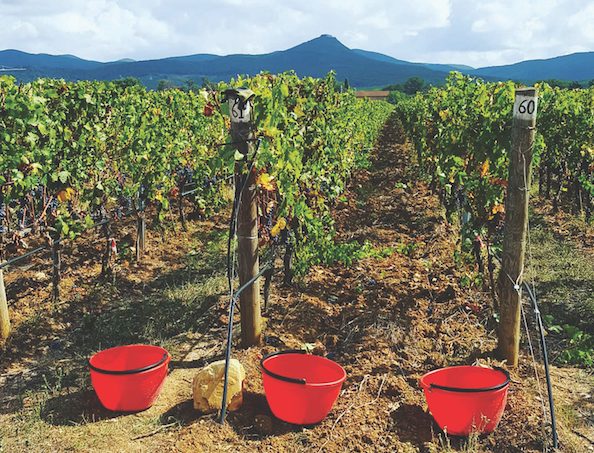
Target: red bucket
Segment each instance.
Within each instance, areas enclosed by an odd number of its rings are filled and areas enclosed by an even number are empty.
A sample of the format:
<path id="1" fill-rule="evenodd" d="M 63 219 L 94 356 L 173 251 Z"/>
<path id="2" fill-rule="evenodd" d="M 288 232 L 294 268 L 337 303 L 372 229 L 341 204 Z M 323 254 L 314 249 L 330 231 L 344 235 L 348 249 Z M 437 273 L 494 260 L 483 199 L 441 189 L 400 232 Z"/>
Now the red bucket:
<path id="1" fill-rule="evenodd" d="M 341 390 L 342 384 L 346 378 L 346 372 L 340 365 L 333 361 L 323 357 L 305 354 L 304 350 L 288 350 L 267 355 L 261 361 L 263 384 L 268 403 L 273 414 L 278 418 L 289 423 L 301 425 L 311 425 L 322 421 L 329 413 Z"/>
<path id="2" fill-rule="evenodd" d="M 130 345 L 116 347 L 98 352 L 89 359 L 89 365 L 92 385 L 102 405 L 108 410 L 132 412 L 141 411 L 150 407 L 158 396 L 167 374 L 170 357 L 165 349 L 157 346 L 145 345 Z"/>
<path id="3" fill-rule="evenodd" d="M 440 428 L 449 434 L 459 436 L 469 436 L 472 432 L 485 433 L 490 433 L 496 428 L 502 416 L 506 403 L 510 379 L 507 371 L 500 368 L 487 368 L 475 366 L 457 366 L 435 370 L 424 375 L 420 380 L 420 384 L 424 391 L 429 410 Z"/>

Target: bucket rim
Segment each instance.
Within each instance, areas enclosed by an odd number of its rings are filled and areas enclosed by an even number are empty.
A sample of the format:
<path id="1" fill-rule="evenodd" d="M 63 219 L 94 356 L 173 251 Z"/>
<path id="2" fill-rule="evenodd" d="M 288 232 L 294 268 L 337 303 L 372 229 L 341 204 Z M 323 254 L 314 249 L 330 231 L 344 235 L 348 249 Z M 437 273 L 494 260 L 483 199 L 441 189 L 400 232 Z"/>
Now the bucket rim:
<path id="1" fill-rule="evenodd" d="M 460 393 L 477 393 L 498 391 L 508 387 L 511 381 L 509 372 L 503 368 L 499 367 L 485 367 L 469 365 L 463 365 L 459 366 L 446 367 L 434 370 L 427 373 L 421 377 L 419 382 L 423 389 L 430 391 L 435 389 L 444 391 Z M 425 381 L 426 378 L 435 373 L 448 369 L 458 369 L 460 368 L 474 368 L 494 370 L 503 373 L 506 379 L 500 384 L 488 387 L 470 388 L 445 386 L 437 384 L 427 384 Z"/>
<path id="2" fill-rule="evenodd" d="M 159 346 L 139 344 L 135 344 L 131 345 L 125 345 L 109 348 L 98 352 L 92 355 L 88 360 L 88 365 L 91 370 L 100 374 L 113 375 L 130 375 L 143 373 L 157 368 L 170 360 L 170 356 L 166 349 Z M 148 347 L 162 350 L 163 352 L 162 357 L 157 362 L 137 368 L 128 370 L 111 370 L 98 367 L 93 365 L 92 361 L 98 354 L 117 349 L 129 348 L 129 347 L 139 346 Z"/>
<path id="3" fill-rule="evenodd" d="M 260 364 L 262 372 L 270 377 L 289 383 L 308 386 L 309 387 L 330 387 L 342 384 L 346 379 L 347 375 L 345 370 L 340 364 L 322 356 L 311 356 L 330 362 L 338 367 L 342 371 L 342 376 L 338 379 L 332 381 L 320 383 L 314 383 L 308 382 L 303 378 L 294 378 L 277 374 L 266 368 L 265 363 L 268 359 L 281 355 L 298 354 L 307 354 L 307 351 L 300 349 L 288 349 L 290 350 L 279 351 L 264 355 L 260 361 Z"/>

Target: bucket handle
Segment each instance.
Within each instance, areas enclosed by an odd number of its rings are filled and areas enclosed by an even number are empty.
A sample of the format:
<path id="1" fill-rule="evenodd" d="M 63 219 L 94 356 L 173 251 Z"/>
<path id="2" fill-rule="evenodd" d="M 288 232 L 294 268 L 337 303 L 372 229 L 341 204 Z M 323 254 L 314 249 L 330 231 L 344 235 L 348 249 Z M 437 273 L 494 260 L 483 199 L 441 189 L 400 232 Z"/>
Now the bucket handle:
<path id="1" fill-rule="evenodd" d="M 306 351 L 301 349 L 290 349 L 288 350 L 280 351 L 268 354 L 263 357 L 260 362 L 261 367 L 263 372 L 272 377 L 279 380 L 291 383 L 306 385 L 306 380 L 302 378 L 293 378 L 285 376 L 280 375 L 271 371 L 265 367 L 264 362 L 269 358 L 280 355 L 285 354 L 306 354 Z"/>
<path id="2" fill-rule="evenodd" d="M 498 367 L 493 367 L 492 369 L 505 373 L 506 379 L 503 383 L 491 387 L 475 388 L 464 388 L 443 386 L 438 384 L 429 383 L 429 390 L 437 389 L 454 392 L 465 393 L 472 393 L 494 391 L 502 389 L 509 385 L 510 381 L 510 375 L 508 371 L 502 368 Z"/>
<path id="3" fill-rule="evenodd" d="M 90 358 L 88 364 L 91 369 L 99 373 L 113 375 L 128 375 L 135 374 L 151 370 L 158 367 L 166 361 L 168 357 L 168 353 L 164 353 L 161 359 L 157 362 L 153 364 L 143 367 L 135 369 L 129 370 L 107 370 L 99 368 L 91 364 Z"/>

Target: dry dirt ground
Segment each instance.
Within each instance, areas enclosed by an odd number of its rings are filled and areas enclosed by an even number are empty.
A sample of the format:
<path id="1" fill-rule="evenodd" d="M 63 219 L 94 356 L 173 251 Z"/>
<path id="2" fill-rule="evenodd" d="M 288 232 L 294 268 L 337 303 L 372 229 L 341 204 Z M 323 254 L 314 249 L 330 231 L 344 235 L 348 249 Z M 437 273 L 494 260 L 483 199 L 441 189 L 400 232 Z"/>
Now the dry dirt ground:
<path id="1" fill-rule="evenodd" d="M 223 356 L 226 313 L 224 265 L 225 217 L 190 222 L 189 231 L 149 235 L 150 253 L 140 266 L 122 258 L 114 285 L 98 279 L 100 246 L 90 237 L 66 251 L 62 303 L 48 303 L 47 262 L 38 261 L 6 274 L 15 334 L 0 355 L 0 452 L 84 451 L 161 452 L 173 451 L 360 452 L 376 451 L 399 452 L 472 451 L 517 452 L 542 451 L 547 447 L 549 435 L 542 423 L 542 407 L 531 359 L 524 353 L 519 370 L 513 370 L 508 402 L 501 424 L 492 435 L 465 439 L 446 438 L 432 420 L 417 381 L 425 372 L 448 365 L 490 363 L 495 344 L 489 294 L 459 285 L 462 270 L 452 260 L 457 234 L 445 221 L 437 200 L 417 178 L 416 165 L 397 125 L 389 123 L 372 157 L 372 168 L 355 174 L 346 197 L 335 209 L 339 241 L 367 241 L 379 252 L 348 267 L 339 264 L 315 267 L 305 279 L 289 289 L 275 284 L 266 317 L 265 345 L 233 351 L 247 370 L 243 408 L 230 414 L 224 427 L 216 423 L 214 415 L 200 415 L 191 408 L 191 381 L 199 367 Z M 348 375 L 341 394 L 329 417 L 316 426 L 297 428 L 272 417 L 262 387 L 258 363 L 262 354 L 285 348 L 300 347 L 309 342 L 344 366 Z M 103 347 L 138 342 L 162 344 L 173 354 L 172 371 L 154 407 L 138 414 L 113 414 L 101 408 L 90 386 L 86 365 L 87 356 Z M 559 416 L 559 429 L 562 451 L 575 452 L 594 451 L 594 377 L 587 369 L 553 367 L 554 390 Z M 124 238 L 130 226 L 123 225 L 117 233 Z"/>

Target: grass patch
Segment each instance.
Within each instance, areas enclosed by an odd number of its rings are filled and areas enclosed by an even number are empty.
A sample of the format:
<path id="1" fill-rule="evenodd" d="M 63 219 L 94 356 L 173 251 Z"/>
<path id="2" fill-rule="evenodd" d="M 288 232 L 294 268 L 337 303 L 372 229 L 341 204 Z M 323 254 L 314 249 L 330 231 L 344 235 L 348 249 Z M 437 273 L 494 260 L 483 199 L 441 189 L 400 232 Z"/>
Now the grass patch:
<path id="1" fill-rule="evenodd" d="M 154 344 L 168 347 L 169 340 L 177 335 L 188 332 L 196 332 L 200 327 L 198 321 L 206 310 L 215 304 L 226 288 L 225 265 L 225 256 L 227 235 L 225 231 L 214 230 L 199 237 L 195 248 L 191 249 L 186 258 L 186 266 L 178 271 L 166 274 L 154 283 L 155 289 L 142 297 L 121 299 L 110 303 L 111 309 L 98 315 L 91 314 L 84 317 L 80 331 L 81 343 L 94 350 L 123 344 L 140 343 Z"/>
<path id="2" fill-rule="evenodd" d="M 538 300 L 541 306 L 546 327 L 555 340 L 560 340 L 561 350 L 556 359 L 559 363 L 568 363 L 589 366 L 594 365 L 594 261 L 589 254 L 576 248 L 572 243 L 559 240 L 544 225 L 540 224 L 531 229 L 532 255 L 527 254 L 527 259 L 533 261 L 527 263 L 527 281 L 535 280 Z"/>
<path id="3" fill-rule="evenodd" d="M 332 264 L 337 262 L 349 267 L 357 261 L 368 258 L 374 258 L 378 259 L 385 258 L 392 255 L 397 250 L 392 247 L 375 247 L 368 241 L 363 242 L 362 244 L 356 241 L 341 243 L 336 244 L 330 249 L 325 257 L 323 264 Z"/>
<path id="4" fill-rule="evenodd" d="M 175 270 L 164 268 L 160 276 L 139 291 L 126 291 L 100 284 L 82 303 L 90 307 L 68 334 L 53 341 L 48 355 L 36 363 L 38 371 L 25 382 L 14 382 L 11 389 L 6 391 L 18 396 L 7 407 L 0 407 L 0 451 L 55 451 L 58 444 L 60 451 L 139 451 L 137 438 L 163 428 L 161 417 L 163 410 L 130 415 L 111 412 L 102 407 L 91 388 L 86 361 L 91 353 L 112 346 L 135 343 L 145 343 L 165 346 L 176 359 L 193 347 L 194 334 L 208 330 L 211 320 L 207 312 L 226 291 L 225 260 L 227 233 L 225 229 L 200 231 L 193 235 L 182 268 Z M 48 321 L 41 314 L 28 321 L 31 327 Z M 52 354 L 62 355 L 67 350 L 67 357 L 57 361 Z M 68 309 L 67 305 L 56 310 L 55 316 Z"/>
<path id="5" fill-rule="evenodd" d="M 532 252 L 532 263 L 528 262 L 527 271 L 527 279 L 535 278 L 539 300 L 552 311 L 549 313 L 559 320 L 571 323 L 583 329 L 591 332 L 594 327 L 594 261 L 590 255 L 576 248 L 573 244 L 556 239 L 552 233 L 540 227 L 531 230 Z"/>

